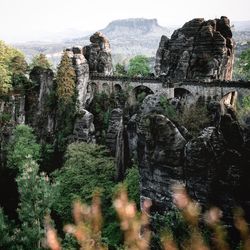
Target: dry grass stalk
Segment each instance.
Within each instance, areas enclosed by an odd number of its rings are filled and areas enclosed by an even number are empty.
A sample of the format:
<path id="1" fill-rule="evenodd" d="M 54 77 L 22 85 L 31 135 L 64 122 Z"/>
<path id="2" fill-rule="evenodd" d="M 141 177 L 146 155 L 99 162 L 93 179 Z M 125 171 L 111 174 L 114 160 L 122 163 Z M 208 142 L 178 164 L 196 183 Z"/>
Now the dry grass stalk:
<path id="1" fill-rule="evenodd" d="M 126 249 L 135 250 L 146 250 L 150 249 L 150 238 L 149 221 L 149 217 L 148 212 L 151 205 L 151 201 L 145 201 L 143 205 L 143 210 L 141 214 L 137 214 L 136 203 L 128 201 L 127 193 L 125 190 L 121 190 L 118 194 L 114 202 L 114 206 L 121 222 L 121 229 L 124 233 L 124 244 Z"/>
<path id="2" fill-rule="evenodd" d="M 244 217 L 244 212 L 241 208 L 237 208 L 234 212 L 234 222 L 235 226 L 239 231 L 241 236 L 242 242 L 242 250 L 250 250 L 250 235 L 248 223 L 246 221 Z"/>
<path id="3" fill-rule="evenodd" d="M 102 213 L 101 215 L 101 203 L 100 199 L 99 194 L 95 194 L 92 201 L 92 205 L 89 206 L 80 202 L 75 202 L 73 210 L 74 225 L 66 225 L 64 228 L 65 232 L 73 235 L 77 240 L 80 246 L 80 250 L 104 250 L 108 248 L 102 244 L 101 239 Z"/>
<path id="4" fill-rule="evenodd" d="M 46 244 L 49 249 L 54 250 L 60 250 L 62 249 L 60 243 L 58 239 L 56 230 L 55 230 L 51 224 L 51 220 L 49 216 L 48 215 L 45 219 L 45 223 L 46 237 Z"/>
<path id="5" fill-rule="evenodd" d="M 151 233 L 149 229 L 149 211 L 151 204 L 150 200 L 146 200 L 143 205 L 142 212 L 138 213 L 135 203 L 128 200 L 127 192 L 122 188 L 114 201 L 114 206 L 119 217 L 121 229 L 124 233 L 124 249 L 135 250 L 150 250 L 150 243 Z M 81 250 L 105 250 L 108 248 L 102 244 L 101 239 L 102 218 L 100 197 L 97 193 L 93 198 L 91 206 L 77 202 L 74 205 L 73 211 L 74 225 L 68 225 L 64 228 L 66 232 L 72 234 L 78 241 Z M 200 206 L 189 197 L 183 185 L 175 185 L 173 188 L 173 201 L 182 214 L 189 226 L 190 236 L 188 240 L 184 241 L 181 245 L 181 249 L 190 250 L 208 250 L 210 249 L 204 241 L 201 231 L 199 227 L 199 222 L 201 218 L 201 211 Z M 204 214 L 204 221 L 213 230 L 213 236 L 212 240 L 213 244 L 212 249 L 223 250 L 231 249 L 226 241 L 227 234 L 221 222 L 222 212 L 218 208 L 213 207 Z M 234 215 L 234 222 L 241 235 L 242 241 L 242 250 L 250 250 L 250 236 L 248 224 L 244 218 L 244 212 L 240 209 L 236 209 Z M 45 220 L 45 224 L 47 239 L 47 247 L 52 250 L 60 250 L 62 249 L 55 230 L 51 224 L 49 216 Z M 164 250 L 178 250 L 177 244 L 174 240 L 174 235 L 170 232 L 166 232 L 162 239 L 162 246 Z"/>

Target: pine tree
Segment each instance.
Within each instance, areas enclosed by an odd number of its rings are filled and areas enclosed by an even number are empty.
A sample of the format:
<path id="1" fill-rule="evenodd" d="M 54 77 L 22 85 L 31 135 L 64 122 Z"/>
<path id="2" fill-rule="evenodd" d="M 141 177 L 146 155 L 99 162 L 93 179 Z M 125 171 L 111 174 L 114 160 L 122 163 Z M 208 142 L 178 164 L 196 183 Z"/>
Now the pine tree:
<path id="1" fill-rule="evenodd" d="M 44 69 L 51 69 L 52 67 L 52 65 L 44 54 L 41 53 L 33 57 L 32 61 L 30 65 L 30 69 L 34 69 L 32 68 L 37 67 Z"/>
<path id="2" fill-rule="evenodd" d="M 72 102 L 75 92 L 75 84 L 76 76 L 75 71 L 72 65 L 72 63 L 67 53 L 65 52 L 62 57 L 61 61 L 58 67 L 57 76 L 57 94 L 59 101 L 61 101 L 66 104 Z"/>

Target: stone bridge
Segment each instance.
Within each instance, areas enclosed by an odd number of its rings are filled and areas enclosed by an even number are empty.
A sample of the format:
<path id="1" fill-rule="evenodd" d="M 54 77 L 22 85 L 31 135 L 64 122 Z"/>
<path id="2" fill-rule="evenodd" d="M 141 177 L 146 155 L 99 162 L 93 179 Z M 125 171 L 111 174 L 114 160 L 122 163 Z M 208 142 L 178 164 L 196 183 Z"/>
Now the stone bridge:
<path id="1" fill-rule="evenodd" d="M 134 78 L 127 77 L 107 76 L 95 75 L 91 75 L 89 81 L 89 86 L 99 93 L 103 91 L 107 94 L 116 93 L 122 90 L 129 92 L 130 96 L 136 96 L 140 91 L 144 91 L 147 94 L 151 94 L 160 92 L 164 92 L 169 98 L 185 98 L 189 102 L 196 102 L 200 100 L 208 101 L 213 100 L 217 101 L 224 100 L 226 103 L 234 105 L 237 99 L 242 100 L 246 96 L 250 96 L 250 81 L 223 81 L 217 80 L 208 82 L 200 80 L 169 80 L 159 77 L 132 77 Z"/>

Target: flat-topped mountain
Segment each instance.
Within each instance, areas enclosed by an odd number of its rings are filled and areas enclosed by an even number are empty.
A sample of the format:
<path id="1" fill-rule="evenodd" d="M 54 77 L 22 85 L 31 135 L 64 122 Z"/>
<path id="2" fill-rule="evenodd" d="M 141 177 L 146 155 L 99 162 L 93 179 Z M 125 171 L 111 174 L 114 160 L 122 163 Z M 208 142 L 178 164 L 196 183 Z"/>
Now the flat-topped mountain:
<path id="1" fill-rule="evenodd" d="M 149 56 L 155 56 L 156 50 L 158 46 L 160 39 L 161 35 L 164 34 L 170 37 L 174 29 L 163 27 L 158 24 L 157 19 L 131 18 L 132 19 L 115 20 L 108 24 L 106 28 L 100 30 L 110 41 L 111 47 L 113 54 L 120 54 L 126 56 L 132 56 L 142 54 Z M 65 41 L 71 45 L 78 44 L 82 45 L 83 44 L 88 43 L 90 37 L 86 36 L 81 38 L 73 39 Z"/>

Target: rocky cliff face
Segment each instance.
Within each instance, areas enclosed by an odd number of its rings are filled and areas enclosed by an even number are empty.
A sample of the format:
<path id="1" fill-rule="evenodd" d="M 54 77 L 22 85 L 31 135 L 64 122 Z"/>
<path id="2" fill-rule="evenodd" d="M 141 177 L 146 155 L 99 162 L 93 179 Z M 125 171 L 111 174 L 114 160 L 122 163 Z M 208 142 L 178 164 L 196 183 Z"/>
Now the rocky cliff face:
<path id="1" fill-rule="evenodd" d="M 230 26 L 230 20 L 226 17 L 222 17 L 219 19 L 205 21 L 204 19 L 194 19 L 188 22 L 181 28 L 174 32 L 170 40 L 166 36 L 162 36 L 156 55 L 155 71 L 157 76 L 163 74 L 172 79 L 200 79 L 209 80 L 213 79 L 228 80 L 232 80 L 232 70 L 234 59 L 234 43 L 232 39 L 232 32 Z"/>
<path id="2" fill-rule="evenodd" d="M 192 139 L 188 138 L 180 127 L 166 116 L 160 104 L 160 94 L 146 96 L 136 119 L 136 128 L 131 129 L 137 136 L 137 148 L 139 167 L 141 179 L 141 199 L 151 199 L 153 204 L 153 210 L 164 211 L 173 208 L 171 188 L 173 183 L 180 182 L 186 186 L 191 197 L 200 202 L 202 206 L 216 205 L 222 209 L 228 223 L 232 218 L 231 208 L 241 204 L 248 211 L 250 198 L 247 189 L 249 185 L 246 180 L 249 175 L 247 168 L 250 159 L 245 150 L 245 145 L 248 140 L 244 137 L 240 126 L 234 113 L 230 108 L 221 109 L 219 123 L 215 124 L 211 121 L 211 126 L 201 130 L 200 134 Z"/>
<path id="3" fill-rule="evenodd" d="M 51 140 L 55 131 L 55 121 L 56 107 L 51 105 L 52 104 L 53 94 L 55 89 L 54 74 L 52 70 L 35 67 L 30 73 L 30 77 L 31 81 L 35 84 L 35 87 L 26 94 L 26 104 L 25 109 L 26 123 L 33 127 L 36 131 L 36 132 L 40 139 L 46 141 L 46 138 Z"/>
<path id="4" fill-rule="evenodd" d="M 111 53 L 110 44 L 107 38 L 100 32 L 95 32 L 90 38 L 90 40 L 91 44 L 83 48 L 83 54 L 87 60 L 89 64 L 89 68 L 91 73 L 101 73 L 105 75 L 111 75 L 113 70 L 112 65 L 112 60 Z"/>

